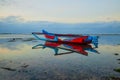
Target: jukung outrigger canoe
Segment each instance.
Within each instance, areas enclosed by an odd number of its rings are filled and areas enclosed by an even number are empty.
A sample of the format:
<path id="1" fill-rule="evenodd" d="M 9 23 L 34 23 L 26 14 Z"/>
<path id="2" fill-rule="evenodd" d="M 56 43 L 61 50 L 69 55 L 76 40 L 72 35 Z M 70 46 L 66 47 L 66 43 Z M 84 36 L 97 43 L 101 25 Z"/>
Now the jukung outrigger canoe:
<path id="1" fill-rule="evenodd" d="M 56 42 L 60 44 L 81 44 L 79 45 L 83 44 L 82 45 L 90 44 L 90 43 L 94 44 L 95 47 L 98 47 L 98 36 L 94 36 L 84 35 L 74 35 L 76 36 L 72 35 L 68 35 L 68 37 L 71 36 L 75 36 L 71 39 L 66 39 L 64 40 L 60 39 L 60 36 L 64 36 L 64 34 L 58 34 L 50 33 L 44 30 L 43 29 L 41 35 L 42 33 L 45 37 L 46 38 L 41 38 L 37 36 L 39 33 L 35 32 L 32 33 L 34 37 L 35 36 L 38 40 L 41 40 L 51 42 Z M 65 36 L 67 36 L 66 34 Z"/>

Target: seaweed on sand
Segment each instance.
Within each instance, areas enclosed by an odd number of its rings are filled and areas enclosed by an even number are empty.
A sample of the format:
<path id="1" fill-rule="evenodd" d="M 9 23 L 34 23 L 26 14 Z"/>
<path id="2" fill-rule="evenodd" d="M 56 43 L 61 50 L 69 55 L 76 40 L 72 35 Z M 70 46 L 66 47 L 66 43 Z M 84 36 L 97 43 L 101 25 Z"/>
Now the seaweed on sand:
<path id="1" fill-rule="evenodd" d="M 16 69 L 14 69 L 6 67 L 0 67 L 2 69 L 4 69 L 10 71 L 16 71 Z"/>
<path id="2" fill-rule="evenodd" d="M 120 77 L 111 76 L 108 80 L 120 80 Z"/>
<path id="3" fill-rule="evenodd" d="M 116 69 L 113 70 L 120 73 L 120 68 L 116 68 Z"/>

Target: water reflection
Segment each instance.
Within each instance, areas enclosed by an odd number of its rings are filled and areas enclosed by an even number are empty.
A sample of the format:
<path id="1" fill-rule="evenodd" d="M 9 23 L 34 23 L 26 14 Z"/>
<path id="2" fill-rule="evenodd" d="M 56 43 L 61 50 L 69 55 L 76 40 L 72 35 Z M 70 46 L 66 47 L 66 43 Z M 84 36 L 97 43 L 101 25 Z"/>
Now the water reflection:
<path id="1" fill-rule="evenodd" d="M 120 45 L 116 45 L 120 43 L 120 38 L 119 36 L 115 38 L 116 37 L 112 36 L 109 38 L 108 36 L 104 37 L 101 36 L 99 43 L 99 48 L 94 48 L 93 45 L 82 45 L 66 44 L 62 44 L 46 42 L 44 44 L 42 41 L 36 40 L 28 41 L 24 41 L 20 39 L 16 39 L 15 42 L 8 42 L 9 39 L 0 39 L 0 80 L 116 80 L 114 79 L 119 80 L 120 74 L 118 71 L 119 71 L 120 67 Z M 56 56 L 49 54 L 52 53 L 50 49 L 51 49 L 53 49 L 55 52 L 54 48 L 56 48 L 56 50 L 55 54 L 57 53 L 57 55 L 63 55 L 65 56 Z M 80 55 L 79 54 L 84 54 L 81 52 L 83 51 L 87 52 L 88 57 Z M 94 50 L 98 50 L 101 54 L 98 55 L 96 54 L 97 52 L 94 54 Z M 33 48 L 38 50 L 34 50 L 30 48 L 34 45 L 37 44 L 39 44 L 33 47 Z M 65 55 L 63 54 L 69 54 L 71 53 L 79 53 L 77 54 Z M 108 78 L 112 75 L 113 77 L 109 79 L 107 79 L 108 76 Z M 46 50 L 42 50 L 42 48 L 44 49 Z M 89 54 L 92 52 L 93 54 Z M 28 39 L 23 39 L 26 40 Z M 50 48 L 48 49 L 45 48 Z M 61 49 L 64 48 L 66 49 Z"/>
<path id="2" fill-rule="evenodd" d="M 86 55 L 88 55 L 88 51 L 96 53 L 100 54 L 99 53 L 96 49 L 95 51 L 95 48 L 91 47 L 93 46 L 89 44 L 83 45 L 82 45 L 78 44 L 80 45 L 74 44 L 69 43 L 71 44 L 63 44 L 55 42 L 47 42 L 47 41 L 43 44 L 39 44 L 32 47 L 32 49 L 36 49 L 43 48 L 41 49 L 49 48 L 54 50 L 55 54 L 53 55 L 62 55 L 66 54 L 75 53 L 73 52 L 78 53 L 84 55 L 88 56 Z M 61 53 L 59 53 L 60 48 L 61 50 L 65 50 L 65 52 Z M 66 51 L 67 51 L 67 52 L 66 53 Z"/>

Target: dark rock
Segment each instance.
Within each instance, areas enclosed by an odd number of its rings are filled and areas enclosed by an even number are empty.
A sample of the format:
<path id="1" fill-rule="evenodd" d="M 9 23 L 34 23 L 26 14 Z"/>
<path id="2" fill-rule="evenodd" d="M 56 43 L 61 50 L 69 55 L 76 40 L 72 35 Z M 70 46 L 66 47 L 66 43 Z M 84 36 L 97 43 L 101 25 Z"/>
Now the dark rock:
<path id="1" fill-rule="evenodd" d="M 46 74 L 49 72 L 45 71 L 43 72 Z"/>
<path id="2" fill-rule="evenodd" d="M 118 53 L 114 53 L 114 55 L 120 55 Z"/>
<path id="3" fill-rule="evenodd" d="M 26 68 L 30 65 L 24 64 L 20 67 Z"/>
<path id="4" fill-rule="evenodd" d="M 120 59 L 116 59 L 119 60 L 120 60 Z"/>

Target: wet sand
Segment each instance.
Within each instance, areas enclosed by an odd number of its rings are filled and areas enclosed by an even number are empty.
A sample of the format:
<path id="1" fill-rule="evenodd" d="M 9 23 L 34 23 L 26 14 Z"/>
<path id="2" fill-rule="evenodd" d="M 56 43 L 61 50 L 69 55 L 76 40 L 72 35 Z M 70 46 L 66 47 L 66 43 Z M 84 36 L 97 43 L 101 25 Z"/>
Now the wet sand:
<path id="1" fill-rule="evenodd" d="M 120 71 L 119 73 L 120 65 L 120 44 L 120 37 L 119 35 L 115 36 L 111 35 L 113 36 L 100 36 L 99 42 L 99 46 L 94 50 L 96 50 L 101 54 L 93 53 L 95 52 L 86 51 L 88 52 L 88 56 L 83 55 L 75 52 L 69 54 L 59 55 L 55 56 L 54 50 L 49 48 L 41 49 L 43 48 L 33 49 L 31 48 L 36 45 L 41 43 L 44 44 L 44 42 L 42 41 L 36 40 L 32 37 L 28 38 L 16 37 L 4 38 L 0 38 L 0 80 L 120 80 Z M 64 50 L 59 50 L 60 53 L 67 52 Z"/>

